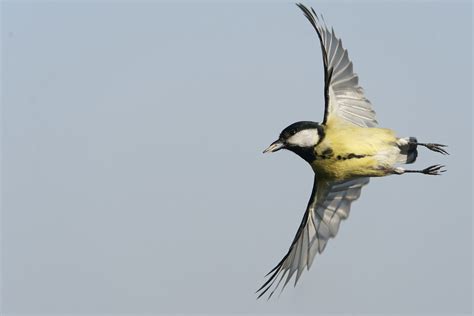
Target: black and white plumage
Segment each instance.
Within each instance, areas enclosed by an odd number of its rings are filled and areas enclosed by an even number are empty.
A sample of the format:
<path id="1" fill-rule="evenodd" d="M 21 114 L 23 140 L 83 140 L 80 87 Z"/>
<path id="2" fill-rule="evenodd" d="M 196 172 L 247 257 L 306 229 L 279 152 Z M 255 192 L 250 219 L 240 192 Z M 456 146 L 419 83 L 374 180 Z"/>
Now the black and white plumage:
<path id="1" fill-rule="evenodd" d="M 341 222 L 349 216 L 351 203 L 359 198 L 363 186 L 369 183 L 369 177 L 413 172 L 436 175 L 444 171 L 438 165 L 420 170 L 408 170 L 398 167 L 394 167 L 394 163 L 413 163 L 417 156 L 417 145 L 424 146 L 434 151 L 447 154 L 441 144 L 419 144 L 415 138 L 396 138 L 391 130 L 378 128 L 378 124 L 370 102 L 365 96 L 363 90 L 358 84 L 358 77 L 353 71 L 353 66 L 345 49 L 333 29 L 328 28 L 323 18 L 318 16 L 314 10 L 301 4 L 297 4 L 314 28 L 318 37 L 322 52 L 324 71 L 324 89 L 325 111 L 322 124 L 307 121 L 294 123 L 283 130 L 278 140 L 272 143 L 264 152 L 273 152 L 284 148 L 296 153 L 310 164 L 315 172 L 314 183 L 310 199 L 300 225 L 287 253 L 279 263 L 267 274 L 268 279 L 257 291 L 259 298 L 267 293 L 269 299 L 280 286 L 282 291 L 294 275 L 295 286 L 303 271 L 310 268 L 316 255 L 323 252 L 329 239 L 336 236 Z"/>
<path id="2" fill-rule="evenodd" d="M 305 267 L 310 268 L 316 254 L 323 252 L 329 239 L 335 237 L 338 231 L 340 222 L 348 217 L 351 203 L 360 196 L 361 188 L 370 181 L 367 177 L 338 182 L 319 182 L 315 176 L 312 193 L 305 213 L 299 228 L 288 252 L 276 267 L 268 273 L 269 278 L 258 291 L 260 297 L 266 293 L 278 279 L 275 289 L 270 294 L 269 299 L 285 277 L 282 291 L 296 271 L 295 286 Z M 353 71 L 353 65 L 349 58 L 347 50 L 343 47 L 341 39 L 337 38 L 333 29 L 329 30 L 325 23 L 321 24 L 318 16 L 313 9 L 309 9 L 301 4 L 297 4 L 316 30 L 321 46 L 323 59 L 325 83 L 325 111 L 323 125 L 335 114 L 351 123 L 363 127 L 371 127 L 377 125 L 374 112 L 371 107 L 370 101 L 365 98 L 363 90 L 358 84 L 358 76 Z"/>

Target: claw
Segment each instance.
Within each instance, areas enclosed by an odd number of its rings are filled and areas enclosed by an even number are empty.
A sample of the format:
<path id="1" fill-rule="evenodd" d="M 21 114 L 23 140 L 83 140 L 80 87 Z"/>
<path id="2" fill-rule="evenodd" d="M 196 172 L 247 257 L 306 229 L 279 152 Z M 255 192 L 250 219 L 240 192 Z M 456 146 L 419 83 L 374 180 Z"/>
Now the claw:
<path id="1" fill-rule="evenodd" d="M 429 143 L 425 145 L 427 146 L 426 147 L 431 150 L 445 155 L 449 155 L 449 153 L 442 147 L 448 147 L 445 145 L 433 143 Z"/>
<path id="2" fill-rule="evenodd" d="M 428 167 L 422 170 L 423 173 L 429 175 L 439 175 L 447 170 L 444 169 L 446 167 L 443 165 L 434 165 L 429 167 Z"/>

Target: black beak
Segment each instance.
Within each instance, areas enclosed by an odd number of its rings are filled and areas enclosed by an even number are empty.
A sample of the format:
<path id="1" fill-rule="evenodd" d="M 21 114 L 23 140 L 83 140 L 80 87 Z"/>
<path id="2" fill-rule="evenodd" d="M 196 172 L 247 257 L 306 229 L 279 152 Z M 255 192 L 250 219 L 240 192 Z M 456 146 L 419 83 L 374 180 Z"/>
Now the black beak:
<path id="1" fill-rule="evenodd" d="M 263 151 L 263 153 L 271 152 L 275 152 L 283 148 L 284 148 L 284 143 L 282 141 L 278 140 L 274 142 L 271 145 Z"/>

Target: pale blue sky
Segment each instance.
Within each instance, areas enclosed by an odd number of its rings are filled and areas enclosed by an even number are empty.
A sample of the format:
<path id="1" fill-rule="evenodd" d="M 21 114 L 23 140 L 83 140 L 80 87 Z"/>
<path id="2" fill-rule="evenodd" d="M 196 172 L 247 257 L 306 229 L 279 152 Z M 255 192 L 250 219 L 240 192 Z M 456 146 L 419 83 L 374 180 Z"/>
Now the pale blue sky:
<path id="1" fill-rule="evenodd" d="M 331 313 L 335 312 L 422 313 L 471 313 L 472 284 L 472 4 L 468 2 L 373 2 L 341 3 L 308 1 L 340 35 L 382 126 L 393 128 L 402 136 L 415 136 L 421 141 L 449 144 L 450 157 L 421 149 L 415 167 L 423 168 L 436 163 L 446 164 L 448 172 L 441 177 L 406 175 L 373 180 L 352 208 L 351 216 L 295 288 L 288 287 L 278 299 L 256 301 L 254 291 L 263 283 L 265 274 L 285 255 L 303 215 L 311 189 L 313 173 L 303 160 L 286 151 L 267 156 L 260 154 L 287 124 L 300 120 L 322 120 L 323 107 L 321 54 L 314 30 L 293 3 L 248 2 L 225 4 L 214 2 L 145 2 L 81 1 L 73 3 L 1 1 L 2 85 L 2 229 L 2 311 L 6 313 L 233 313 Z"/>

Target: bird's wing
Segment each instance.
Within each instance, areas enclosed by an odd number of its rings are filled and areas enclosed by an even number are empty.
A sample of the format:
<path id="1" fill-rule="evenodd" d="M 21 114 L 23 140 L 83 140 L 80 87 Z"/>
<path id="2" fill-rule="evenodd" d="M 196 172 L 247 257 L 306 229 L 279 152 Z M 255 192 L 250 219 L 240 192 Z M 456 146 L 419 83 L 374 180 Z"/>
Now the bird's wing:
<path id="1" fill-rule="evenodd" d="M 321 45 L 324 68 L 325 89 L 325 111 L 323 124 L 326 124 L 334 118 L 340 118 L 347 122 L 363 127 L 373 127 L 378 125 L 370 102 L 364 95 L 363 89 L 358 84 L 358 76 L 353 71 L 353 65 L 348 56 L 348 52 L 342 45 L 342 41 L 335 34 L 333 29 L 329 30 L 325 23 L 323 18 L 320 19 L 313 8 L 309 9 L 305 6 L 301 4 L 297 4 L 316 31 Z"/>
<path id="2" fill-rule="evenodd" d="M 309 270 L 316 253 L 322 253 L 329 239 L 335 237 L 338 231 L 341 220 L 348 218 L 351 203 L 359 197 L 361 192 L 361 188 L 369 182 L 369 178 L 360 178 L 338 182 L 327 182 L 317 181 L 316 175 L 315 177 L 312 192 L 306 211 L 295 237 L 287 253 L 283 258 L 266 276 L 270 277 L 257 291 L 259 298 L 272 288 L 268 297 L 269 299 L 284 279 L 282 291 L 296 271 L 295 286 L 299 278 L 305 267 Z"/>

